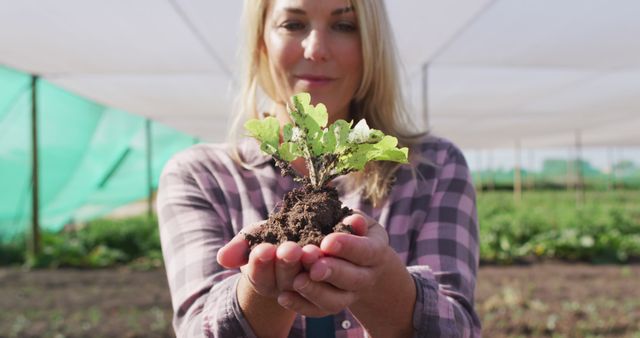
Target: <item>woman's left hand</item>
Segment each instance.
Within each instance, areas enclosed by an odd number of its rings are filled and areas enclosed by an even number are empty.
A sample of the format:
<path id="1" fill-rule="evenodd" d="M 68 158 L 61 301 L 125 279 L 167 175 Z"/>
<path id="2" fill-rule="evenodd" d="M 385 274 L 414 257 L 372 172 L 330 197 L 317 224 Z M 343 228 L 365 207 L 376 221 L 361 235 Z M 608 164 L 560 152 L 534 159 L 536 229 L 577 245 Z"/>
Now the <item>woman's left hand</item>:
<path id="1" fill-rule="evenodd" d="M 356 213 L 344 218 L 343 223 L 351 225 L 356 234 L 334 233 L 325 237 L 320 246 L 323 256 L 312 264 L 306 267 L 308 272 L 301 273 L 294 279 L 293 286 L 296 292 L 285 292 L 280 294 L 278 301 L 282 306 L 303 315 L 317 317 L 324 316 L 337 313 L 350 306 L 362 298 L 372 294 L 388 263 L 397 261 L 389 258 L 396 253 L 388 246 L 388 236 L 385 229 L 373 219 L 361 213 Z"/>

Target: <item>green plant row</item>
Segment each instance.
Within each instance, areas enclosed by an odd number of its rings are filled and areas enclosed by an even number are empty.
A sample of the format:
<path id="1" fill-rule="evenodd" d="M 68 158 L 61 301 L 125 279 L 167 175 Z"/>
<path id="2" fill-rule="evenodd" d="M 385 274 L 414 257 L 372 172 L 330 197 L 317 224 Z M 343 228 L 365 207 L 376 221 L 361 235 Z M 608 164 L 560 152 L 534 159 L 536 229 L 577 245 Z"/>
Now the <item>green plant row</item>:
<path id="1" fill-rule="evenodd" d="M 482 262 L 503 263 L 524 262 L 543 259 L 555 259 L 596 263 L 623 263 L 640 259 L 640 193 L 639 191 L 613 193 L 601 192 L 588 192 L 583 203 L 577 205 L 575 192 L 526 192 L 521 202 L 515 202 L 511 193 L 502 192 L 484 193 L 478 195 L 478 211 L 480 223 L 480 249 Z"/>
<path id="2" fill-rule="evenodd" d="M 550 259 L 554 259 L 600 263 L 623 263 L 640 259 L 640 191 L 614 192 L 588 192 L 584 204 L 576 207 L 575 192 L 524 192 L 522 201 L 515 203 L 511 193 L 505 192 L 478 193 L 478 212 L 480 223 L 480 254 L 482 262 L 504 264 Z M 52 267 L 99 268 L 132 263 L 135 267 L 150 268 L 161 266 L 162 260 L 157 221 L 146 217 L 136 217 L 122 220 L 96 220 L 77 231 L 64 231 L 58 234 L 46 233 L 42 234 L 42 253 L 36 257 L 27 256 L 24 240 L 0 245 L 0 265 L 25 265 L 29 267 Z"/>
<path id="3" fill-rule="evenodd" d="M 143 268 L 159 267 L 162 263 L 162 259 L 158 229 L 156 219 L 142 216 L 118 220 L 100 220 L 92 221 L 79 230 L 50 233 L 46 232 L 41 235 L 41 254 L 34 256 L 27 254 L 25 241 L 21 240 L 6 244 L 0 244 L 0 265 L 23 265 L 34 268 L 52 268 L 63 267 L 86 268 L 101 268 L 124 264 L 133 264 L 138 267 Z"/>

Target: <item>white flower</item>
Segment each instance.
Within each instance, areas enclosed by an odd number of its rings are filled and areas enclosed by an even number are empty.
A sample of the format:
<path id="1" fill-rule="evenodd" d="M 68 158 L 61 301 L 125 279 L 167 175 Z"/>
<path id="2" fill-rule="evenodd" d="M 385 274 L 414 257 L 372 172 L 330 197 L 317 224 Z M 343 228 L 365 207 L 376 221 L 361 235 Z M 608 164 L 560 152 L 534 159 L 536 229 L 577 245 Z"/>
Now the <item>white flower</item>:
<path id="1" fill-rule="evenodd" d="M 350 132 L 347 139 L 348 142 L 356 144 L 369 143 L 375 143 L 379 141 L 383 138 L 384 134 L 380 131 L 375 129 L 370 129 L 365 120 L 362 118 Z"/>
<path id="2" fill-rule="evenodd" d="M 293 127 L 292 130 L 291 142 L 298 142 L 302 140 L 303 138 L 303 134 L 302 130 L 298 127 Z"/>
<path id="3" fill-rule="evenodd" d="M 354 143 L 358 144 L 367 142 L 369 140 L 369 136 L 371 132 L 371 130 L 367 124 L 365 119 L 361 119 L 356 125 L 350 132 L 347 139 L 349 143 Z"/>

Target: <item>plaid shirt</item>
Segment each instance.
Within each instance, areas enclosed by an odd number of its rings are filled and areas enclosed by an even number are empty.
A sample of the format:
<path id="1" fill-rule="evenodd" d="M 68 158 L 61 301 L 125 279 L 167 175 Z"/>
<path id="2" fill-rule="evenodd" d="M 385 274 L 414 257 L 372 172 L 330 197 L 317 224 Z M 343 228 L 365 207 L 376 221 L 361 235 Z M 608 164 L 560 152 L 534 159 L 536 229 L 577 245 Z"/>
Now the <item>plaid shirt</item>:
<path id="1" fill-rule="evenodd" d="M 173 325 L 178 337 L 255 337 L 239 306 L 236 296 L 236 286 L 239 279 L 239 270 L 227 270 L 216 262 L 216 252 L 245 226 L 267 218 L 288 191 L 298 185 L 289 177 L 281 177 L 279 170 L 267 155 L 261 154 L 255 142 L 247 140 L 239 146 L 241 156 L 254 167 L 250 170 L 244 169 L 231 159 L 228 146 L 207 144 L 196 145 L 176 155 L 166 166 L 161 177 L 157 202 L 161 241 L 174 312 Z M 387 229 L 391 245 L 405 263 L 415 282 L 417 294 L 413 317 L 414 337 L 480 337 L 480 323 L 473 304 L 478 264 L 478 228 L 474 190 L 465 160 L 459 149 L 444 139 L 429 136 L 411 149 L 411 163 L 398 168 L 395 182 L 386 202 L 376 208 L 361 199 L 357 191 L 345 191 L 343 177 L 336 179 L 336 187 L 344 204 L 361 210 L 375 219 Z M 336 337 L 365 337 L 365 331 L 358 321 L 347 309 L 335 316 Z M 304 317 L 298 315 L 290 332 L 289 337 L 304 337 Z"/>

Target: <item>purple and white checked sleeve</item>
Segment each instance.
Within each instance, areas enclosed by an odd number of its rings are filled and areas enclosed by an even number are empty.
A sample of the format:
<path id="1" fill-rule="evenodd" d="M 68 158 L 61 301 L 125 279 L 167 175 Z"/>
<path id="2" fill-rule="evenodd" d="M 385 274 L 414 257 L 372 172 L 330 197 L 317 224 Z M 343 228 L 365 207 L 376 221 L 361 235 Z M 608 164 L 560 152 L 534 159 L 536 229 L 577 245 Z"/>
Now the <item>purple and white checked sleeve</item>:
<path id="1" fill-rule="evenodd" d="M 218 264 L 216 260 L 217 250 L 230 240 L 236 233 L 228 221 L 228 211 L 224 209 L 224 196 L 205 166 L 199 166 L 197 161 L 192 160 L 195 150 L 190 149 L 173 158 L 165 167 L 160 182 L 157 204 L 161 241 L 174 312 L 173 326 L 178 337 L 252 337 L 251 329 L 243 317 L 235 296 L 235 284 L 238 280 L 239 274 L 237 270 L 227 270 Z"/>
<path id="2" fill-rule="evenodd" d="M 447 141 L 438 138 L 438 142 L 430 142 L 422 145 L 424 157 L 433 163 L 418 163 L 415 169 L 421 176 L 434 179 L 421 180 L 425 189 L 416 189 L 424 192 L 413 195 L 412 204 L 425 202 L 426 214 L 419 213 L 419 207 L 413 210 L 423 216 L 421 224 L 415 229 L 414 238 L 407 260 L 408 269 L 414 278 L 417 289 L 417 296 L 414 314 L 414 325 L 417 337 L 479 337 L 481 333 L 479 319 L 474 309 L 473 301 L 479 255 L 478 234 L 478 225 L 474 190 L 467 164 L 460 150 Z"/>

